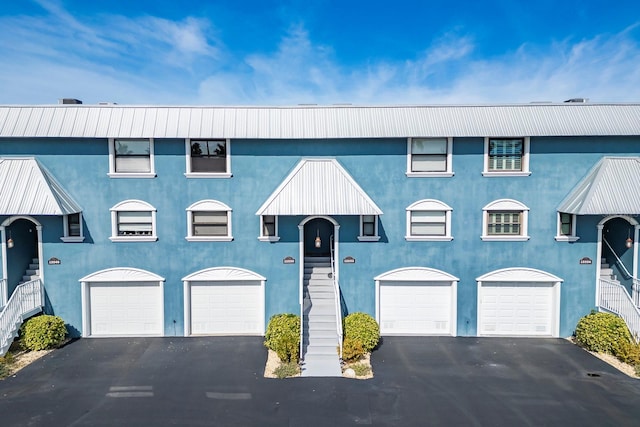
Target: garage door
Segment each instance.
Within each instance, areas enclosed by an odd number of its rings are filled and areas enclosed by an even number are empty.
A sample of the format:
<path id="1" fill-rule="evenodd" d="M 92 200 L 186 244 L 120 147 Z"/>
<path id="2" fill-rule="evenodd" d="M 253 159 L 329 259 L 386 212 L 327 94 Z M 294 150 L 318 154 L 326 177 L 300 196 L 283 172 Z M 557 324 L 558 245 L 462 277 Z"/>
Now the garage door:
<path id="1" fill-rule="evenodd" d="M 390 281 L 381 281 L 379 289 L 379 321 L 382 335 L 388 335 L 451 335 L 455 335 L 453 318 L 455 317 L 454 300 L 454 289 L 451 282 Z"/>
<path id="2" fill-rule="evenodd" d="M 554 336 L 553 326 L 555 321 L 554 316 L 556 309 L 554 283 L 499 283 L 483 282 L 479 289 L 479 335 L 535 336 Z"/>
<path id="3" fill-rule="evenodd" d="M 158 335 L 162 334 L 162 298 L 160 285 L 156 282 L 149 283 L 133 282 L 107 283 L 94 282 L 89 284 L 88 288 L 89 296 L 89 306 L 90 332 L 91 336 L 123 336 Z"/>
<path id="4" fill-rule="evenodd" d="M 190 308 L 191 334 L 204 334 L 208 335 L 225 334 L 263 334 L 263 293 L 260 281 L 229 281 L 227 282 L 190 282 Z"/>

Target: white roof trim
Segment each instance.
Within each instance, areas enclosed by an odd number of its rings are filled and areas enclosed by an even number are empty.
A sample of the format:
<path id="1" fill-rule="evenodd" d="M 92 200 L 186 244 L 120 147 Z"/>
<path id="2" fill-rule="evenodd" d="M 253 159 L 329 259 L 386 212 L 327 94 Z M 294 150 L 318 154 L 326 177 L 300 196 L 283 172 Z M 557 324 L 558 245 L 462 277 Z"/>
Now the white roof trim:
<path id="1" fill-rule="evenodd" d="M 246 269 L 233 267 L 214 267 L 201 270 L 184 277 L 182 281 L 241 281 L 250 280 L 263 281 L 267 278 L 256 273 Z"/>
<path id="2" fill-rule="evenodd" d="M 126 200 L 121 202 L 120 202 L 113 206 L 109 211 L 156 211 L 156 209 L 150 204 L 144 201 L 138 200 Z"/>
<path id="3" fill-rule="evenodd" d="M 134 268 L 119 267 L 115 268 L 111 268 L 92 273 L 80 279 L 79 282 L 165 282 L 164 278 L 154 273 L 145 270 Z"/>
<path id="4" fill-rule="evenodd" d="M 335 158 L 310 158 L 301 160 L 293 170 L 282 182 L 258 210 L 255 215 L 382 215 L 382 211 L 339 163 Z"/>
<path id="5" fill-rule="evenodd" d="M 81 212 L 81 208 L 56 180 L 50 172 L 33 157 L 20 158 L 0 157 L 0 215 L 66 215 Z"/>
<path id="6" fill-rule="evenodd" d="M 209 199 L 207 200 L 202 200 L 194 203 L 187 208 L 186 211 L 231 211 L 231 208 L 225 204 L 221 202 L 216 200 Z"/>
<path id="7" fill-rule="evenodd" d="M 563 282 L 563 279 L 541 270 L 523 267 L 515 267 L 496 270 L 476 278 L 476 281 L 481 282 Z"/>
<path id="8" fill-rule="evenodd" d="M 491 202 L 483 208 L 484 211 L 491 210 L 499 210 L 522 211 L 527 211 L 530 209 L 525 205 L 517 200 L 509 199 L 500 199 Z"/>
<path id="9" fill-rule="evenodd" d="M 592 167 L 588 173 L 574 188 L 560 204 L 557 211 L 565 213 L 580 215 L 629 215 L 640 214 L 640 171 L 640 157 L 603 157 Z"/>
<path id="10" fill-rule="evenodd" d="M 406 267 L 404 268 L 400 268 L 389 271 L 375 277 L 374 280 L 379 281 L 424 281 L 437 282 L 448 281 L 448 282 L 460 280 L 456 277 L 443 271 L 431 268 L 423 267 Z"/>

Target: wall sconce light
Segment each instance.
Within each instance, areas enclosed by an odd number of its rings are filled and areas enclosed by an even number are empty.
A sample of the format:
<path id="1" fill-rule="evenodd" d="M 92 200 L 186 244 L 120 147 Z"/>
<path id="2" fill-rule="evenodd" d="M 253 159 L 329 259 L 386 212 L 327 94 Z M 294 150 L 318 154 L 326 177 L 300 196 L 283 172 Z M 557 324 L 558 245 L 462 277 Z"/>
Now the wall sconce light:
<path id="1" fill-rule="evenodd" d="M 14 242 L 11 236 L 11 232 L 9 229 L 9 239 L 7 241 L 7 246 L 9 249 L 14 247 Z"/>
<path id="2" fill-rule="evenodd" d="M 321 240 L 319 234 L 319 229 L 317 229 L 317 237 L 315 239 L 315 248 L 320 248 L 321 246 Z"/>
<path id="3" fill-rule="evenodd" d="M 630 231 L 628 231 L 628 238 L 626 239 L 625 244 L 626 248 L 630 249 L 633 245 L 633 241 L 630 237 Z"/>

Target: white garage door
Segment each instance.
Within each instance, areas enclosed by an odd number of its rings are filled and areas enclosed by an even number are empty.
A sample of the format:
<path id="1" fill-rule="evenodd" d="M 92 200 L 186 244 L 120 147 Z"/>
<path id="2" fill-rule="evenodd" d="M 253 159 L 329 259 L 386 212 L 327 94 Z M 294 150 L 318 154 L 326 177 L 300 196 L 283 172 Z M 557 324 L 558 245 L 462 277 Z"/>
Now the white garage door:
<path id="1" fill-rule="evenodd" d="M 210 335 L 223 334 L 262 334 L 263 316 L 263 302 L 261 281 L 230 281 L 228 282 L 190 282 L 190 317 L 192 334 L 206 334 Z"/>
<path id="2" fill-rule="evenodd" d="M 158 283 L 127 282 L 113 283 L 101 283 L 97 282 L 88 284 L 90 328 L 91 336 L 121 336 L 162 335 L 162 303 L 161 288 Z"/>
<path id="3" fill-rule="evenodd" d="M 535 336 L 550 336 L 554 334 L 553 330 L 555 307 L 555 300 L 554 283 L 529 283 L 525 282 L 513 283 L 499 283 L 483 282 L 479 289 L 480 294 L 479 313 L 479 335 Z"/>
<path id="4" fill-rule="evenodd" d="M 382 335 L 396 334 L 401 335 L 454 335 L 452 318 L 455 314 L 453 288 L 451 282 L 438 282 L 380 281 L 379 300 L 379 321 Z"/>

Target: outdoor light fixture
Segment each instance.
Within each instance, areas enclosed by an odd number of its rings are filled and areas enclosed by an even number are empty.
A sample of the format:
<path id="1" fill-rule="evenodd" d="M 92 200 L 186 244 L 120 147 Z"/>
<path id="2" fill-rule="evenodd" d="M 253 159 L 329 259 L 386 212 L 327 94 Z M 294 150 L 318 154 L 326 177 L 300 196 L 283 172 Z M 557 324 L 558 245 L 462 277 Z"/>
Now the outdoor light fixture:
<path id="1" fill-rule="evenodd" d="M 630 231 L 628 231 L 628 237 L 625 242 L 626 249 L 627 248 L 631 248 L 633 245 L 633 241 L 630 237 Z"/>
<path id="2" fill-rule="evenodd" d="M 13 248 L 14 246 L 14 242 L 11 236 L 11 232 L 9 229 L 9 239 L 7 241 L 7 247 L 9 248 Z"/>
<path id="3" fill-rule="evenodd" d="M 321 246 L 321 240 L 319 234 L 319 229 L 317 229 L 317 237 L 315 239 L 315 248 L 320 248 Z"/>

